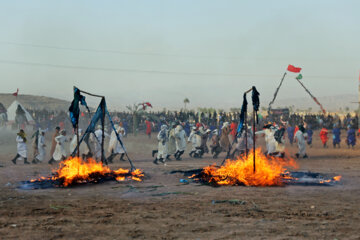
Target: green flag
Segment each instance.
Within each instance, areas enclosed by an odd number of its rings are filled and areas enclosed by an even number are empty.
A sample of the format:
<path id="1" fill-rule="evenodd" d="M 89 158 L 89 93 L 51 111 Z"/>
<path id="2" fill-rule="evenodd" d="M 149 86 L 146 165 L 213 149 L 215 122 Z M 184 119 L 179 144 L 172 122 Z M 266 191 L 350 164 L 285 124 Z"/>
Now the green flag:
<path id="1" fill-rule="evenodd" d="M 296 78 L 297 80 L 301 80 L 303 78 L 302 74 L 299 74 Z"/>

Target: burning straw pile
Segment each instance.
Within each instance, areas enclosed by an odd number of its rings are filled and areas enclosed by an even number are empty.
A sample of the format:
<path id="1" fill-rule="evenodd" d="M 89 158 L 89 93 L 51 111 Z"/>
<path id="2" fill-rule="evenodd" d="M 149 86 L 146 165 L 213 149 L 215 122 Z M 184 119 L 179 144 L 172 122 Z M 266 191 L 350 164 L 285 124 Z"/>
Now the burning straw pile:
<path id="1" fill-rule="evenodd" d="M 227 160 L 224 165 L 218 167 L 213 165 L 203 168 L 200 172 L 193 174 L 190 178 L 197 182 L 208 184 L 215 186 L 228 185 L 257 186 L 283 186 L 286 184 L 290 184 L 294 185 L 298 184 L 307 185 L 330 185 L 340 180 L 340 176 L 330 178 L 320 174 L 299 172 L 290 172 L 289 170 L 298 168 L 297 163 L 292 159 L 283 159 L 264 156 L 260 148 L 255 151 L 256 163 L 256 171 L 254 171 L 253 160 L 254 156 L 252 151 L 248 156 L 242 156 L 235 160 Z"/>
<path id="2" fill-rule="evenodd" d="M 33 179 L 29 181 L 23 182 L 21 188 L 28 189 L 48 188 L 53 187 L 68 187 L 82 184 L 91 183 L 97 183 L 114 180 L 119 181 L 129 180 L 142 181 L 144 174 L 141 170 L 137 169 L 133 171 L 128 170 L 120 168 L 117 170 L 111 170 L 108 166 L 104 166 L 101 162 L 96 162 L 94 159 L 90 158 L 85 161 L 80 158 L 74 157 L 75 158 L 70 158 L 60 163 L 60 167 L 53 172 L 53 176 L 47 177 L 42 177 L 37 179 Z"/>

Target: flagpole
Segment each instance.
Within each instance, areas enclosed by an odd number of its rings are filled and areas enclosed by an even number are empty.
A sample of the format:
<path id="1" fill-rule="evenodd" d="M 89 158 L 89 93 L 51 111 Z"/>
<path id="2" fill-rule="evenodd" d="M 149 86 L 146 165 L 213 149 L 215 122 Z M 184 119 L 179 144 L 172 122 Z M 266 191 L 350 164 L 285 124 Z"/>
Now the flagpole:
<path id="1" fill-rule="evenodd" d="M 247 141 L 248 137 L 247 128 L 248 130 L 247 117 L 247 111 L 245 111 L 245 118 L 244 122 L 245 132 L 245 155 L 247 158 L 248 154 L 248 143 Z"/>
<path id="2" fill-rule="evenodd" d="M 255 136 L 256 128 L 256 123 L 258 123 L 258 117 L 257 113 L 259 109 L 260 103 L 259 95 L 260 95 L 255 86 L 253 86 L 252 89 L 252 96 L 253 114 L 253 171 L 255 175 L 256 169 L 256 152 L 255 154 L 256 148 L 256 134 Z M 285 74 L 284 75 L 285 77 Z"/>
<path id="3" fill-rule="evenodd" d="M 102 134 L 101 151 L 101 160 L 103 164 L 105 162 L 107 166 L 107 161 L 105 161 L 104 147 L 105 133 L 105 97 L 103 97 L 101 103 L 102 113 L 102 117 L 101 121 L 102 125 Z"/>
<path id="4" fill-rule="evenodd" d="M 79 139 L 79 123 L 77 123 L 76 133 L 77 141 L 77 157 L 80 158 L 80 147 L 79 144 L 80 146 Z"/>
<path id="5" fill-rule="evenodd" d="M 269 104 L 268 109 L 268 114 L 270 114 L 271 107 L 275 100 L 277 96 L 279 90 L 282 85 L 282 84 L 287 73 L 286 70 L 285 72 L 280 82 L 280 83 L 275 92 L 272 100 Z"/>
<path id="6" fill-rule="evenodd" d="M 256 118 L 255 114 L 256 114 L 255 110 L 253 110 L 253 171 L 255 174 L 256 170 L 256 159 L 255 150 L 256 146 L 254 145 L 256 145 L 255 138 L 256 137 L 255 132 L 256 122 Z"/>
<path id="7" fill-rule="evenodd" d="M 299 83 L 311 97 L 312 97 L 316 104 L 317 103 L 319 105 L 324 115 L 326 114 L 326 110 L 323 108 L 322 104 L 318 101 L 316 97 L 311 94 L 311 93 L 305 86 L 298 78 L 295 78 Z"/>

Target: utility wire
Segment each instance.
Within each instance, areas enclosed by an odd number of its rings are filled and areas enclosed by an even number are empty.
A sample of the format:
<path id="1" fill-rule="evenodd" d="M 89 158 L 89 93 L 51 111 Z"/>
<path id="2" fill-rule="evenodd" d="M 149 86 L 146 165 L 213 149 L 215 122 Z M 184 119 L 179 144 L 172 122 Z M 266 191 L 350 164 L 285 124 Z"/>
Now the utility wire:
<path id="1" fill-rule="evenodd" d="M 0 44 L 7 45 L 11 45 L 25 47 L 41 48 L 50 49 L 62 50 L 73 51 L 90 52 L 99 53 L 120 54 L 127 55 L 148 56 L 172 57 L 191 58 L 200 58 L 207 59 L 205 58 L 216 59 L 229 59 L 233 60 L 236 59 L 240 59 L 237 57 L 232 57 L 210 56 L 188 55 L 174 54 L 158 53 L 154 53 L 124 51 L 115 50 L 97 49 L 80 48 L 62 47 L 56 46 L 44 45 L 25 43 L 18 43 L 12 42 L 0 41 Z"/>
<path id="2" fill-rule="evenodd" d="M 18 65 L 22 65 L 38 67 L 47 67 L 65 69 L 85 70 L 92 71 L 99 71 L 118 72 L 141 73 L 155 74 L 174 75 L 202 76 L 217 77 L 240 77 L 263 78 L 267 79 L 271 78 L 275 78 L 279 75 L 246 74 L 236 73 L 217 73 L 195 72 L 186 72 L 172 71 L 154 70 L 132 69 L 126 69 L 106 67 L 92 67 L 76 65 L 66 65 L 60 64 L 42 63 L 19 61 L 6 60 L 0 59 L 0 63 L 5 64 Z M 352 80 L 355 78 L 348 76 L 314 76 L 308 75 L 307 78 L 326 79 Z"/>
<path id="3" fill-rule="evenodd" d="M 19 61 L 4 60 L 0 59 L 0 63 L 6 64 L 19 65 L 23 65 L 43 67 L 61 68 L 68 69 L 90 70 L 91 71 L 105 71 L 120 72 L 143 73 L 158 74 L 181 75 L 187 75 L 210 76 L 218 76 L 237 77 L 241 76 L 242 77 L 271 77 L 270 75 L 256 75 L 252 74 L 226 73 L 216 73 L 194 72 L 186 72 L 168 71 L 152 70 L 130 69 L 111 68 L 107 67 L 93 67 L 83 66 L 67 65 L 57 64 L 39 63 Z M 272 77 L 276 77 L 275 75 Z"/>

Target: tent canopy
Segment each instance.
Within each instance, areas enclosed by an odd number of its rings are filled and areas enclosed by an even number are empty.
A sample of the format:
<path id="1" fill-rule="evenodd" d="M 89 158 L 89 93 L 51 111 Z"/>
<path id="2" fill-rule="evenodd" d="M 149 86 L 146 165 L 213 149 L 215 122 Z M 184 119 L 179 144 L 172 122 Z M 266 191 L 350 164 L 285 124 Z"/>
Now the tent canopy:
<path id="1" fill-rule="evenodd" d="M 3 104 L 1 102 L 0 104 L 0 113 L 6 113 L 7 111 Z"/>
<path id="2" fill-rule="evenodd" d="M 22 108 L 25 113 L 26 118 L 28 122 L 34 122 L 34 120 L 28 111 L 23 107 L 21 103 L 20 103 L 16 100 L 7 108 L 8 121 L 15 121 L 16 113 L 16 111 L 19 105 Z"/>

